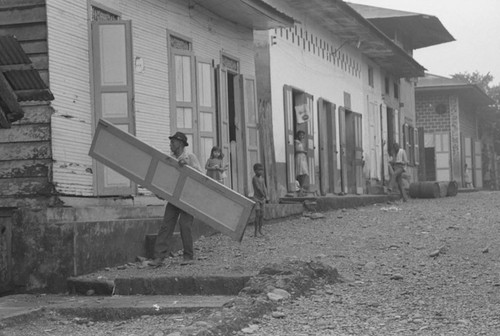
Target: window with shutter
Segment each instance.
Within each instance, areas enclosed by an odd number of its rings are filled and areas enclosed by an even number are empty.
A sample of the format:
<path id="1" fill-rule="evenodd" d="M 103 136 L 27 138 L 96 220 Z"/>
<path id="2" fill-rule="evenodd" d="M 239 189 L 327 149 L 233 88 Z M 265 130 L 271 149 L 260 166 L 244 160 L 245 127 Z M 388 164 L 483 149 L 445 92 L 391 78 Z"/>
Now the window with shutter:
<path id="1" fill-rule="evenodd" d="M 133 105 L 134 90 L 133 85 L 132 56 L 132 42 L 131 21 L 109 20 L 102 20 L 103 16 L 98 16 L 101 20 L 92 22 L 91 28 L 92 36 L 93 95 L 95 122 L 102 118 L 109 121 L 119 128 L 135 135 L 135 113 Z M 136 186 L 127 178 L 100 163 L 96 163 L 96 189 L 98 195 L 126 195 L 135 194 Z"/>
<path id="2" fill-rule="evenodd" d="M 414 134 L 413 127 L 409 126 L 408 127 L 407 141 L 408 143 L 408 159 L 411 165 L 414 165 L 415 163 L 415 155 L 414 138 Z"/>

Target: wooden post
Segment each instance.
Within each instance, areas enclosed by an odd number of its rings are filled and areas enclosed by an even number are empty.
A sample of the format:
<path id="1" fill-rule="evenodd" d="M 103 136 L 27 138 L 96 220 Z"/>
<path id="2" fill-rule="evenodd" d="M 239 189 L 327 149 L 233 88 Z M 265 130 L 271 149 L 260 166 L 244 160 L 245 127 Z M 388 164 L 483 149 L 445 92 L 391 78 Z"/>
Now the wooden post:
<path id="1" fill-rule="evenodd" d="M 276 161 L 273 135 L 272 116 L 272 111 L 270 102 L 267 100 L 260 99 L 258 104 L 259 122 L 258 128 L 261 141 L 260 140 L 262 158 L 265 169 L 265 175 L 269 196 L 270 202 L 278 202 L 279 198 Z"/>

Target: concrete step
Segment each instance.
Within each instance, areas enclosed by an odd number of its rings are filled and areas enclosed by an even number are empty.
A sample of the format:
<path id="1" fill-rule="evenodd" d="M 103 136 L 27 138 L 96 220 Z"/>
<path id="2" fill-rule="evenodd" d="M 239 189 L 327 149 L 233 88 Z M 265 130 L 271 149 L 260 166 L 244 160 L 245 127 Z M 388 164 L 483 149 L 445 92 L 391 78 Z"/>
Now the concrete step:
<path id="1" fill-rule="evenodd" d="M 47 311 L 55 311 L 62 314 L 100 321 L 120 320 L 147 315 L 177 314 L 193 312 L 202 309 L 209 309 L 218 310 L 235 298 L 231 296 L 166 296 L 162 295 L 150 296 L 88 296 L 48 295 L 37 295 L 23 294 L 0 297 L 0 326 L 5 327 L 11 325 L 24 323 L 37 316 L 41 315 Z"/>
<path id="2" fill-rule="evenodd" d="M 143 276 L 134 276 L 121 278 L 102 280 L 86 276 L 78 277 L 72 277 L 68 279 L 68 286 L 70 293 L 84 295 L 90 290 L 97 295 L 229 295 L 237 295 L 253 274 L 219 275 L 214 275 L 192 276 L 171 274 L 158 276 L 147 275 Z"/>

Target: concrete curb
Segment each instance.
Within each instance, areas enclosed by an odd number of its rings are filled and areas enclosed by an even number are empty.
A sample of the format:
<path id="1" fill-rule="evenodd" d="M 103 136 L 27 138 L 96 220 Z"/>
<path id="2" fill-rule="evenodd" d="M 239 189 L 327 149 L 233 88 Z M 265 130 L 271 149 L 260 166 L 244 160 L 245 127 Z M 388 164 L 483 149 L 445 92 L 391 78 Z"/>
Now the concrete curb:
<path id="1" fill-rule="evenodd" d="M 22 324 L 42 315 L 48 311 L 54 311 L 67 316 L 76 316 L 82 318 L 87 318 L 97 321 L 107 321 L 122 320 L 145 315 L 157 315 L 187 313 L 197 311 L 201 309 L 216 310 L 220 309 L 229 302 L 233 300 L 235 296 L 168 296 L 164 295 L 146 296 L 114 296 L 110 297 L 94 296 L 82 297 L 55 295 L 46 295 L 40 296 L 23 294 L 0 298 L 0 327 L 5 327 Z"/>
<path id="2" fill-rule="evenodd" d="M 117 278 L 113 280 L 100 280 L 81 278 L 76 277 L 68 279 L 68 286 L 70 293 L 84 295 L 91 289 L 95 295 L 200 295 L 237 295 L 240 290 L 244 288 L 245 284 L 254 274 L 246 274 L 232 275 L 216 275 L 196 276 L 178 275 Z"/>
<path id="3" fill-rule="evenodd" d="M 245 275 L 231 275 L 209 276 L 169 276 L 149 278 L 117 278 L 115 281 L 115 294 L 122 295 L 237 295 L 244 287 L 246 282 L 250 279 L 252 275 L 249 274 Z"/>
<path id="4" fill-rule="evenodd" d="M 283 264 L 273 264 L 266 267 L 246 281 L 248 276 L 227 276 L 225 280 L 235 283 L 243 283 L 246 287 L 236 296 L 164 295 L 156 295 L 144 296 L 140 295 L 91 296 L 35 295 L 16 295 L 0 298 L 0 326 L 5 327 L 11 325 L 25 323 L 36 316 L 43 316 L 44 312 L 56 312 L 69 316 L 102 321 L 122 320 L 143 315 L 156 315 L 177 313 L 202 312 L 197 322 L 183 328 L 190 331 L 190 335 L 226 335 L 244 327 L 254 318 L 261 316 L 275 309 L 281 299 L 269 297 L 268 290 L 284 286 L 283 290 L 288 293 L 290 299 L 301 295 L 310 289 L 317 281 L 331 283 L 339 282 L 340 278 L 336 269 L 314 262 L 290 261 Z M 212 282 L 221 277 L 209 277 Z"/>

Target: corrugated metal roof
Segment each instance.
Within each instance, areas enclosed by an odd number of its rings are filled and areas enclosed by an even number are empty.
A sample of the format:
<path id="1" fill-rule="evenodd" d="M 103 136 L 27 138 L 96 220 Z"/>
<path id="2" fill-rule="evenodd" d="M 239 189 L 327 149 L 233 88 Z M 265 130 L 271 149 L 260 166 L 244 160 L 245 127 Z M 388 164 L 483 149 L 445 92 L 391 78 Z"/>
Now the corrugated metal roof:
<path id="1" fill-rule="evenodd" d="M 38 71 L 34 69 L 30 70 L 16 70 L 4 72 L 4 75 L 7 80 L 16 94 L 18 102 L 31 101 L 49 101 L 54 99 L 54 97 L 41 78 Z"/>
<path id="2" fill-rule="evenodd" d="M 22 48 L 14 36 L 0 36 L 0 106 L 2 109 L 0 119 L 0 127 L 6 128 L 10 127 L 10 123 L 20 119 L 25 115 L 19 102 L 34 101 L 49 101 L 54 99 L 53 95 L 40 76 L 39 72 L 33 66 L 31 61 Z"/>
<path id="3" fill-rule="evenodd" d="M 421 65 L 410 55 L 393 41 L 374 25 L 346 3 L 340 0 L 287 0 L 287 4 L 293 8 L 303 13 L 318 24 L 323 26 L 335 36 L 337 36 L 349 45 L 356 46 L 364 54 L 385 69 L 390 71 L 394 76 L 411 78 L 423 76 L 425 68 Z"/>
<path id="4" fill-rule="evenodd" d="M 196 5 L 204 7 L 226 19 L 243 26 L 254 29 L 268 29 L 280 27 L 287 27 L 293 25 L 294 21 L 291 17 L 279 11 L 264 1 L 258 0 L 204 0 L 196 2 Z"/>
<path id="5" fill-rule="evenodd" d="M 0 36 L 0 65 L 7 65 L 30 64 L 31 61 L 15 38 L 16 37 L 10 36 Z"/>

